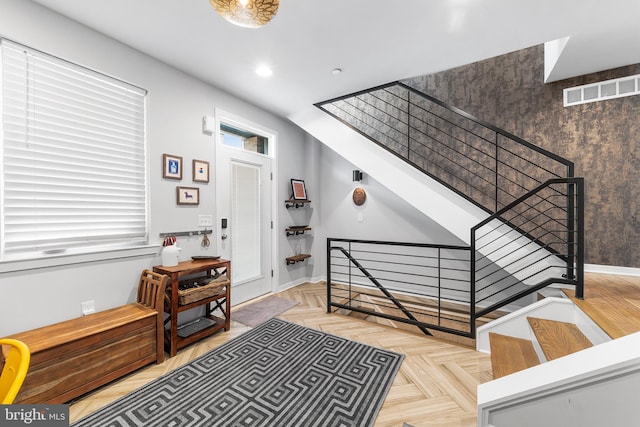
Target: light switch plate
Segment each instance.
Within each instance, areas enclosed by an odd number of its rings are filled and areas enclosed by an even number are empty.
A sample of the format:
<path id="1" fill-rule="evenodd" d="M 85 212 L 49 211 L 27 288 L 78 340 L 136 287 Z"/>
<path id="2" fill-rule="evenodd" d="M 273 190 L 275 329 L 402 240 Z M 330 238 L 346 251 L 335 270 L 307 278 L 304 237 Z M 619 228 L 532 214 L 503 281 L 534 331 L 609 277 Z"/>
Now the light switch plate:
<path id="1" fill-rule="evenodd" d="M 212 227 L 213 225 L 213 216 L 211 215 L 198 215 L 198 226 L 201 227 Z"/>

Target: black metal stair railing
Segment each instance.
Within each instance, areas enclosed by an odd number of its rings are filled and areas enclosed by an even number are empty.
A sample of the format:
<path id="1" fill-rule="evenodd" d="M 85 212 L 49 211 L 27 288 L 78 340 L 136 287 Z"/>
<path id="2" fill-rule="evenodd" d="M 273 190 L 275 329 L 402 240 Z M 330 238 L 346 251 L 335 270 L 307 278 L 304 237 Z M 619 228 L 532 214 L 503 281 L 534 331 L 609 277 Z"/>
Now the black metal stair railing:
<path id="1" fill-rule="evenodd" d="M 399 82 L 394 82 L 386 85 L 319 103 L 316 106 L 382 147 L 487 211 L 493 213 L 549 179 L 574 176 L 574 166 L 572 162 L 526 141 L 504 130 L 482 121 L 461 110 L 448 106 L 441 101 Z"/>
<path id="2" fill-rule="evenodd" d="M 471 230 L 471 246 L 455 249 L 468 252 L 468 279 L 461 288 L 462 278 L 454 288 L 435 295 L 430 291 L 436 289 L 426 275 L 416 282 L 408 279 L 401 270 L 392 273 L 379 267 L 365 267 L 355 250 L 333 247 L 331 242 L 348 240 L 329 239 L 327 252 L 328 308 L 338 307 L 475 338 L 476 322 L 479 318 L 519 300 L 552 283 L 575 285 L 577 297 L 583 297 L 584 276 L 584 186 L 582 178 L 574 178 L 574 164 L 567 160 L 399 82 L 397 82 L 320 103 L 316 106 L 377 144 L 488 212 L 490 216 Z M 358 290 L 355 294 L 368 301 L 352 306 L 352 287 L 378 285 L 390 280 L 391 300 L 397 307 L 398 295 L 411 295 L 408 313 L 391 316 L 379 296 Z M 455 315 L 451 318 L 422 313 L 421 304 L 431 305 L 433 300 L 439 308 L 445 303 Z M 366 280 L 364 285 L 349 269 L 355 267 Z M 386 271 L 382 280 L 370 274 L 372 270 Z M 345 265 L 336 262 L 336 249 L 345 258 Z M 421 303 L 416 302 L 414 292 L 420 293 Z M 416 309 L 421 314 L 415 319 L 410 318 Z M 413 244 L 398 244 L 407 247 L 421 246 Z M 464 299 L 457 292 L 467 293 Z M 348 267 L 348 275 L 341 269 Z M 385 242 L 390 248 L 395 243 Z M 376 258 L 383 265 L 385 260 Z"/>
<path id="3" fill-rule="evenodd" d="M 549 180 L 473 227 L 471 233 L 472 270 L 470 283 L 474 306 L 471 311 L 477 318 L 514 302 L 551 284 L 575 285 L 575 295 L 581 299 L 584 294 L 584 235 L 583 230 L 584 204 L 584 178 L 566 178 Z"/>
<path id="4" fill-rule="evenodd" d="M 327 243 L 327 312 L 339 309 L 374 316 L 417 326 L 423 333 L 431 335 L 430 329 L 466 336 L 470 336 L 472 318 L 469 308 L 472 300 L 469 287 L 470 269 L 470 246 L 439 245 L 328 238 Z"/>

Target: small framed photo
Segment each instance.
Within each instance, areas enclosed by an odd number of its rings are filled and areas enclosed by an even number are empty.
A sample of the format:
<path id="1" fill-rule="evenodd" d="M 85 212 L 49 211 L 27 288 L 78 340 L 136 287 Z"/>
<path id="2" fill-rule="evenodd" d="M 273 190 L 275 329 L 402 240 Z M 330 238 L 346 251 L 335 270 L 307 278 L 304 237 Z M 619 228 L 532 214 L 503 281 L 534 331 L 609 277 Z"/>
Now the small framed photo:
<path id="1" fill-rule="evenodd" d="M 307 195 L 304 181 L 302 180 L 295 179 L 291 179 L 292 195 L 292 199 L 295 200 L 307 200 Z"/>
<path id="2" fill-rule="evenodd" d="M 182 165 L 183 161 L 182 157 L 167 154 L 163 154 L 163 178 L 182 180 Z"/>
<path id="3" fill-rule="evenodd" d="M 198 182 L 209 183 L 209 162 L 200 160 L 193 159 L 193 181 Z"/>
<path id="4" fill-rule="evenodd" d="M 176 186 L 177 192 L 177 205 L 199 205 L 199 188 Z"/>

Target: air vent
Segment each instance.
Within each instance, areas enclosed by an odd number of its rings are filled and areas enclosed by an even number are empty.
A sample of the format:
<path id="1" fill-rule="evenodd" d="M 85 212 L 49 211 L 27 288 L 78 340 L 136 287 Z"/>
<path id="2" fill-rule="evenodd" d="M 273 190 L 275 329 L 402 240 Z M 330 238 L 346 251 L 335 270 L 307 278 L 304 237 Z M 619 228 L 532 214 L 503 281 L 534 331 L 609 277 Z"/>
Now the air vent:
<path id="1" fill-rule="evenodd" d="M 564 107 L 599 101 L 629 96 L 640 94 L 640 75 L 626 77 L 580 86 L 564 89 Z"/>

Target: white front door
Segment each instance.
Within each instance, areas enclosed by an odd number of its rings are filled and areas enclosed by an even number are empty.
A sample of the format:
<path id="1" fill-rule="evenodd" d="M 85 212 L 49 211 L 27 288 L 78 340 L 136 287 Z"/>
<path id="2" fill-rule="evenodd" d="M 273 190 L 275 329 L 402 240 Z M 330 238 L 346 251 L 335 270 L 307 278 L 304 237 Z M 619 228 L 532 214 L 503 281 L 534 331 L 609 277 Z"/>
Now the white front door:
<path id="1" fill-rule="evenodd" d="M 218 254 L 231 261 L 232 280 L 231 299 L 234 305 L 265 294 L 272 291 L 272 279 L 271 275 L 272 263 L 271 250 L 272 240 L 271 217 L 271 159 L 265 155 L 227 146 L 220 139 L 216 148 L 217 206 L 218 228 L 217 242 Z M 227 228 L 222 228 L 224 221 Z"/>

